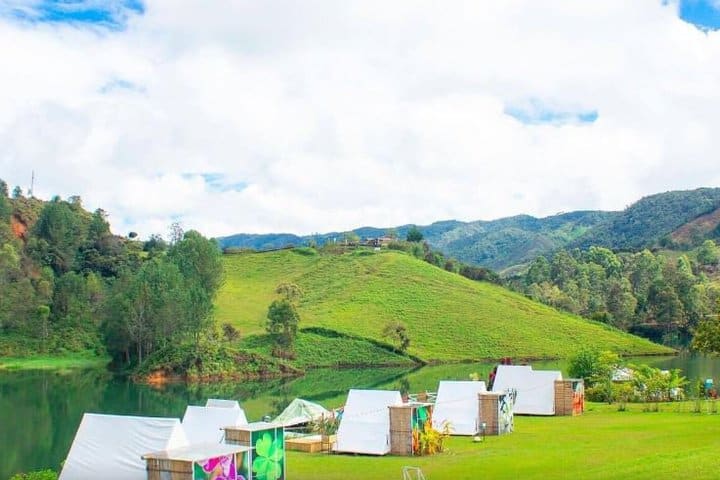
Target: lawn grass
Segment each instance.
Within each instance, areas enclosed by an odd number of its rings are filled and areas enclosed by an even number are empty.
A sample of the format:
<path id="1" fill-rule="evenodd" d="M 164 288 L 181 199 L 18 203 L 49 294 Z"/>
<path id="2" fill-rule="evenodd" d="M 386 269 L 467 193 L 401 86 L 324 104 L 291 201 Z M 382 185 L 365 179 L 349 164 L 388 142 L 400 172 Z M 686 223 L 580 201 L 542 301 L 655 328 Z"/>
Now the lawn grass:
<path id="1" fill-rule="evenodd" d="M 589 404 L 589 410 L 581 417 L 515 417 L 515 433 L 499 437 L 487 437 L 484 443 L 473 443 L 469 437 L 451 437 L 444 453 L 431 457 L 376 457 L 288 452 L 287 468 L 289 477 L 320 480 L 341 479 L 347 480 L 400 479 L 403 465 L 421 466 L 427 480 L 491 479 L 544 479 L 569 478 L 596 479 L 621 478 L 643 479 L 692 478 L 718 478 L 717 453 L 720 448 L 720 415 L 693 414 L 688 403 L 663 405 L 659 413 L 641 412 L 641 405 L 630 405 L 627 412 L 618 412 L 616 406 Z"/>
<path id="2" fill-rule="evenodd" d="M 32 356 L 30 357 L 0 357 L 0 370 L 62 370 L 103 367 L 108 363 L 110 359 L 106 357 L 88 356 Z"/>
<path id="3" fill-rule="evenodd" d="M 382 329 L 389 320 L 399 320 L 406 325 L 411 341 L 408 353 L 429 361 L 465 361 L 495 359 L 505 356 L 517 358 L 549 358 L 566 357 L 581 347 L 588 345 L 625 354 L 663 354 L 672 350 L 606 326 L 564 313 L 493 284 L 473 281 L 438 268 L 402 252 L 386 251 L 376 253 L 367 250 L 343 254 L 309 254 L 290 250 L 276 252 L 235 254 L 224 257 L 226 280 L 217 298 L 216 318 L 221 323 L 228 322 L 240 329 L 242 335 L 262 334 L 268 306 L 275 297 L 274 289 L 281 282 L 297 283 L 304 292 L 299 308 L 301 327 L 321 327 L 383 342 Z"/>

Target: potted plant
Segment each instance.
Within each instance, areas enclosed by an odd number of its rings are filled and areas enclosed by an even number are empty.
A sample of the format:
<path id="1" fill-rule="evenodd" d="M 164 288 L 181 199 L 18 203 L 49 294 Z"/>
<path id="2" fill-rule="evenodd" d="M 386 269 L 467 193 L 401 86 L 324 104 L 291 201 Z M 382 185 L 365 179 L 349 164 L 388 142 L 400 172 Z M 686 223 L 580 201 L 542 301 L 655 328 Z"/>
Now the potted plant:
<path id="1" fill-rule="evenodd" d="M 312 428 L 313 432 L 320 434 L 323 446 L 328 445 L 328 450 L 331 442 L 331 436 L 335 435 L 339 426 L 339 418 L 333 414 L 329 416 L 323 416 L 319 418 L 312 423 Z"/>

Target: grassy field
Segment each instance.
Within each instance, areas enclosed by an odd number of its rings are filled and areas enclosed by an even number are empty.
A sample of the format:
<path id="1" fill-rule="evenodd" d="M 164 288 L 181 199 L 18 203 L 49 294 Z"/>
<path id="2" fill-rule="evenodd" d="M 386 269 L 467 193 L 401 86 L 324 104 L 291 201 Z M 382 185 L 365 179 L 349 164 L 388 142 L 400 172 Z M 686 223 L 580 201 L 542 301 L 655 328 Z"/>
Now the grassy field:
<path id="1" fill-rule="evenodd" d="M 617 412 L 615 406 L 588 404 L 590 411 L 580 417 L 515 417 L 515 433 L 499 437 L 487 437 L 484 443 L 474 443 L 467 437 L 451 437 L 444 453 L 433 457 L 375 457 L 288 452 L 287 469 L 290 478 L 324 480 L 338 479 L 349 480 L 400 479 L 403 465 L 421 466 L 427 480 L 494 479 L 615 479 L 718 478 L 717 453 L 720 449 L 720 415 L 692 414 L 688 403 L 663 405 L 659 413 L 641 412 L 641 405 L 630 405 L 630 411 Z"/>
<path id="2" fill-rule="evenodd" d="M 64 370 L 82 368 L 103 367 L 109 362 L 109 358 L 103 357 L 64 356 L 60 357 L 50 356 L 19 357 L 0 357 L 0 370 Z"/>
<path id="3" fill-rule="evenodd" d="M 306 251 L 283 250 L 278 252 L 230 255 L 225 257 L 226 281 L 218 296 L 216 316 L 219 322 L 228 322 L 238 327 L 243 335 L 263 333 L 268 306 L 275 297 L 274 290 L 280 282 L 294 282 L 305 292 L 299 307 L 302 327 L 321 327 L 383 342 L 382 329 L 389 320 L 399 320 L 406 324 L 412 342 L 407 352 L 428 361 L 453 361 L 494 359 L 504 356 L 519 358 L 545 358 L 566 356 L 586 344 L 627 354 L 669 353 L 669 349 L 607 327 L 555 310 L 493 284 L 473 281 L 430 265 L 401 252 L 387 251 L 375 253 L 366 249 L 341 255 L 311 254 Z"/>
<path id="4" fill-rule="evenodd" d="M 366 340 L 339 336 L 322 335 L 317 333 L 300 331 L 294 346 L 296 357 L 295 365 L 302 368 L 309 367 L 339 367 L 352 365 L 356 366 L 368 363 L 375 365 L 408 365 L 416 363 L 407 356 L 399 354 L 389 349 L 381 347 Z M 273 345 L 270 336 L 251 336 L 241 340 L 241 347 L 268 355 L 272 353 Z M 337 352 L 343 352 L 340 357 Z M 367 359 L 373 359 L 370 363 Z"/>

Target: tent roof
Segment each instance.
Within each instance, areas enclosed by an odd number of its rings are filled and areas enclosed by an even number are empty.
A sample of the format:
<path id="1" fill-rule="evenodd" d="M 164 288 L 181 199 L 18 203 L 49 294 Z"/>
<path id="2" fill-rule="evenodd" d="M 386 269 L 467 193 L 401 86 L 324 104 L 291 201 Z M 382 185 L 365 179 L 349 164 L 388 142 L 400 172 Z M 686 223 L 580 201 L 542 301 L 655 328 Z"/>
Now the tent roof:
<path id="1" fill-rule="evenodd" d="M 239 408 L 188 406 L 182 421 L 182 426 L 189 442 L 193 444 L 206 443 L 221 443 L 224 435 L 223 427 L 246 425 L 248 423 L 243 410 Z"/>
<path id="2" fill-rule="evenodd" d="M 398 391 L 373 390 L 354 390 L 350 390 L 338 430 L 335 450 L 342 452 L 382 455 L 389 453 L 390 449 L 389 438 L 390 423 L 388 407 L 395 405 L 402 405 L 402 397 Z"/>
<path id="3" fill-rule="evenodd" d="M 432 417 L 434 429 L 442 430 L 446 421 L 449 425 L 453 435 L 474 435 L 477 431 L 479 411 L 478 395 L 487 391 L 485 382 L 479 381 L 440 381 L 435 406 Z"/>
<path id="4" fill-rule="evenodd" d="M 205 406 L 207 407 L 230 408 L 235 408 L 239 409 L 241 408 L 238 402 L 234 400 L 218 399 L 208 399 Z"/>
<path id="5" fill-rule="evenodd" d="M 187 445 L 187 440 L 178 419 L 90 414 L 85 414 L 79 426 L 59 478 L 61 480 L 85 480 L 93 478 L 101 478 L 109 480 L 146 480 L 146 465 L 141 456 L 148 452 L 171 449 Z"/>
<path id="6" fill-rule="evenodd" d="M 533 370 L 531 366 L 499 365 L 493 386 L 493 391 L 501 391 L 514 388 L 517 392 L 517 396 L 514 406 L 514 414 L 543 415 L 554 415 L 555 411 L 554 402 L 554 380 L 562 380 L 562 373 L 558 371 Z"/>
<path id="7" fill-rule="evenodd" d="M 323 417 L 330 417 L 333 413 L 316 403 L 310 402 L 296 397 L 288 406 L 284 411 L 273 420 L 273 423 L 279 424 L 285 426 L 289 426 L 301 424 L 316 420 Z"/>
<path id="8" fill-rule="evenodd" d="M 162 451 L 150 453 L 143 455 L 143 459 L 167 459 L 185 461 L 198 461 L 222 456 L 251 451 L 251 447 L 239 445 L 220 444 L 215 443 L 211 444 L 194 444 Z"/>

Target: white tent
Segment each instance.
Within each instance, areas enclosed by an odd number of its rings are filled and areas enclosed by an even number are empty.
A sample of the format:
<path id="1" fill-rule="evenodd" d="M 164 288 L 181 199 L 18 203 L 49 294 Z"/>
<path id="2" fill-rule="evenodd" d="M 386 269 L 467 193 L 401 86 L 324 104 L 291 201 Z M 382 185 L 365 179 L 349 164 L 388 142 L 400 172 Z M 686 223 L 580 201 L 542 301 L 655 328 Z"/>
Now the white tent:
<path id="1" fill-rule="evenodd" d="M 440 381 L 432 417 L 433 427 L 438 430 L 442 430 L 446 421 L 449 425 L 452 435 L 473 435 L 478 431 L 479 413 L 479 394 L 487 391 L 485 382 L 477 381 Z"/>
<path id="2" fill-rule="evenodd" d="M 205 407 L 232 408 L 241 408 L 238 402 L 234 400 L 218 399 L 207 399 Z"/>
<path id="3" fill-rule="evenodd" d="M 316 403 L 310 402 L 296 397 L 283 412 L 274 419 L 273 423 L 285 426 L 285 427 L 302 424 L 317 420 L 323 417 L 327 418 L 331 418 L 333 413 Z"/>
<path id="4" fill-rule="evenodd" d="M 123 480 L 145 480 L 147 476 L 145 462 L 141 456 L 150 452 L 182 447 L 188 444 L 179 420 L 174 418 L 159 418 L 90 414 L 85 414 L 77 431 L 59 478 L 61 480 L 86 480 L 90 479 Z"/>
<path id="5" fill-rule="evenodd" d="M 350 390 L 338 429 L 335 450 L 341 452 L 382 455 L 390 452 L 389 430 L 390 430 L 389 407 L 395 405 L 402 405 L 402 397 L 398 391 L 369 390 Z"/>
<path id="6" fill-rule="evenodd" d="M 497 371 L 493 386 L 493 391 L 500 392 L 509 389 L 514 389 L 518 392 L 514 407 L 514 414 L 542 415 L 555 415 L 554 394 L 555 390 L 554 381 L 563 379 L 560 371 L 551 371 L 533 370 L 531 366 L 499 365 Z"/>
<path id="7" fill-rule="evenodd" d="M 218 443 L 222 442 L 224 434 L 223 427 L 247 425 L 248 423 L 244 411 L 240 408 L 190 406 L 189 406 L 186 409 L 182 422 L 182 426 L 189 442 L 193 444 L 208 443 Z"/>

